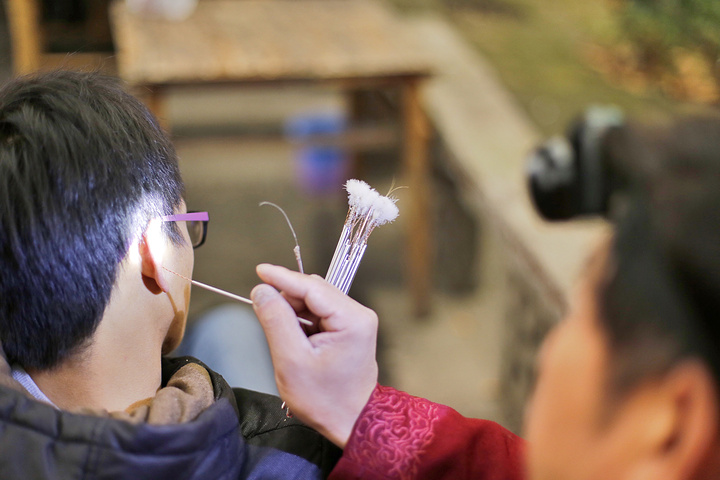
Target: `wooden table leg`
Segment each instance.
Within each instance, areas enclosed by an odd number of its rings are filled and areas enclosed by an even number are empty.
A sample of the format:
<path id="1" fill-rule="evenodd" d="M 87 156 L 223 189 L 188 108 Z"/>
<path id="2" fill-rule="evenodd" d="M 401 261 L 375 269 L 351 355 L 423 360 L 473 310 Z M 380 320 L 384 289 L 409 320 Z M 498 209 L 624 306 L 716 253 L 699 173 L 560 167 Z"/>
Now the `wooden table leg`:
<path id="1" fill-rule="evenodd" d="M 170 123 L 167 118 L 165 109 L 164 92 L 162 88 L 158 86 L 149 86 L 142 89 L 142 93 L 139 94 L 142 101 L 144 101 L 148 108 L 158 121 L 160 125 L 166 132 L 170 133 Z"/>
<path id="2" fill-rule="evenodd" d="M 41 67 L 42 42 L 39 25 L 40 19 L 40 12 L 37 0 L 8 0 L 5 4 L 11 38 L 13 69 L 16 75 L 25 74 L 36 71 Z"/>
<path id="3" fill-rule="evenodd" d="M 402 94 L 402 108 L 404 135 L 404 147 L 403 158 L 405 174 L 409 188 L 410 208 L 407 234 L 408 238 L 407 273 L 414 313 L 418 316 L 423 316 L 429 313 L 431 306 L 431 293 L 432 289 L 431 272 L 433 261 L 431 242 L 431 217 L 430 204 L 432 197 L 430 178 L 430 168 L 428 156 L 429 123 L 421 104 L 420 93 L 420 80 L 415 80 L 404 84 Z"/>
<path id="4" fill-rule="evenodd" d="M 349 127 L 351 129 L 363 122 L 362 113 L 362 106 L 364 99 L 364 91 L 356 88 L 348 90 L 346 94 L 347 110 L 348 111 Z M 348 149 L 348 155 L 350 166 L 348 173 L 349 178 L 363 178 L 363 173 L 362 156 L 358 149 L 353 147 Z"/>

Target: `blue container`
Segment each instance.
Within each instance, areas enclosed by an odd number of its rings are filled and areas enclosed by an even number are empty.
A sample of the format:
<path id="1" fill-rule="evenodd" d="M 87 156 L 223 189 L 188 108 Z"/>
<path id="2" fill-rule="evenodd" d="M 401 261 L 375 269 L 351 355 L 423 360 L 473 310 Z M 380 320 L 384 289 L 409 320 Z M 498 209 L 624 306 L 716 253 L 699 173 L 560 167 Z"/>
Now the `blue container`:
<path id="1" fill-rule="evenodd" d="M 342 148 L 333 136 L 338 136 L 344 133 L 347 127 L 347 121 L 344 115 L 337 113 L 306 113 L 290 118 L 285 125 L 285 132 L 288 137 L 298 144 L 295 160 L 296 178 L 301 188 L 308 193 L 315 194 L 331 193 L 340 191 L 349 173 L 349 156 L 346 150 Z"/>

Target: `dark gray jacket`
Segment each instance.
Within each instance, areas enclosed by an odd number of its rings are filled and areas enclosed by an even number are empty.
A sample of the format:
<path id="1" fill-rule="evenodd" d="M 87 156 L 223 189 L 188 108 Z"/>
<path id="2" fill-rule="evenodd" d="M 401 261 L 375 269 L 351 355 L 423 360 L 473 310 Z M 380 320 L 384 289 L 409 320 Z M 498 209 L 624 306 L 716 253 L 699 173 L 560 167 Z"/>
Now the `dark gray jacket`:
<path id="1" fill-rule="evenodd" d="M 216 401 L 194 420 L 183 424 L 159 426 L 144 423 L 136 424 L 112 418 L 69 413 L 29 398 L 21 392 L 0 385 L 0 479 L 151 479 L 155 480 L 206 479 L 310 479 L 326 477 L 342 452 L 317 433 L 294 419 L 287 418 L 277 397 L 229 387 L 222 377 L 209 370 Z M 163 385 L 184 363 L 197 361 L 188 357 L 163 360 Z"/>

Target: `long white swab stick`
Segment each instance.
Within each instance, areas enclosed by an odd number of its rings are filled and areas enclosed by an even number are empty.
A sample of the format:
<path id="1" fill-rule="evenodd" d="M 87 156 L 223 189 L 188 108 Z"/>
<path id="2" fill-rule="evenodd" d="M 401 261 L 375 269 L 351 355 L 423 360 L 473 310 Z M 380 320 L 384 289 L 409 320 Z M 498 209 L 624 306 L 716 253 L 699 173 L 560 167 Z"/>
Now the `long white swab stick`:
<path id="1" fill-rule="evenodd" d="M 245 303 L 251 305 L 253 304 L 252 300 L 220 289 L 203 283 L 195 280 L 191 280 L 191 283 L 195 285 L 225 296 Z"/>
<path id="2" fill-rule="evenodd" d="M 252 305 L 253 301 L 249 299 L 226 291 L 203 283 L 189 278 L 163 266 L 165 270 L 191 282 L 192 284 L 208 290 L 213 292 L 236 300 L 247 304 Z M 299 322 L 309 326 L 313 325 L 312 321 L 298 317 L 296 318 Z"/>

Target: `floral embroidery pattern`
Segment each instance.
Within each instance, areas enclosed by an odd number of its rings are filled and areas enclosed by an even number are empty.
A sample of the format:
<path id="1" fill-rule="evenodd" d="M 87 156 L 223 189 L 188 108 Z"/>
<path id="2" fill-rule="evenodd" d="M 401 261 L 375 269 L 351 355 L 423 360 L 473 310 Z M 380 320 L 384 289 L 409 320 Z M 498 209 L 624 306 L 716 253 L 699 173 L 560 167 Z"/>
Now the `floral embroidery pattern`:
<path id="1" fill-rule="evenodd" d="M 433 425 L 437 419 L 438 405 L 421 398 L 415 397 L 388 387 L 378 386 L 374 391 L 367 406 L 356 423 L 352 441 L 355 445 L 352 451 L 352 460 L 377 472 L 382 472 L 389 478 L 412 478 L 416 476 L 418 468 L 418 458 L 426 445 L 433 440 Z"/>

